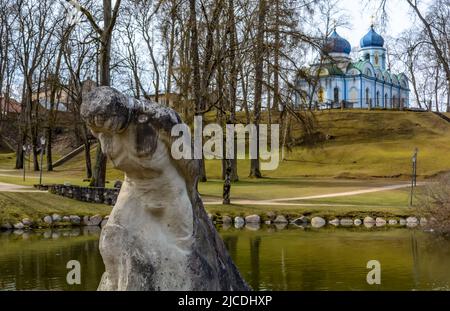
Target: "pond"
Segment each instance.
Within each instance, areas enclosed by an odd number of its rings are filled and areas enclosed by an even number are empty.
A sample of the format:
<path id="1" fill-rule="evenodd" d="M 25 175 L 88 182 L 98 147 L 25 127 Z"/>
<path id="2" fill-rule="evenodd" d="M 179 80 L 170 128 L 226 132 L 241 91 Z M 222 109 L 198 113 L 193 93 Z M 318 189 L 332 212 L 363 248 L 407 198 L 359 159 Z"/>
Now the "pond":
<path id="1" fill-rule="evenodd" d="M 243 276 L 255 290 L 450 290 L 450 241 L 416 229 L 396 228 L 340 228 L 328 227 L 319 229 L 305 228 L 279 228 L 267 226 L 258 230 L 227 228 L 218 228 L 230 253 Z M 72 229 L 26 232 L 18 231 L 0 232 L 0 290 L 95 290 L 104 271 L 104 267 L 98 249 L 99 228 L 84 227 Z M 69 260 L 78 260 L 81 264 L 81 285 L 67 285 L 66 276 L 69 271 L 65 266 Z M 381 266 L 381 285 L 369 285 L 365 279 L 370 270 L 366 266 L 370 260 L 377 260 Z"/>

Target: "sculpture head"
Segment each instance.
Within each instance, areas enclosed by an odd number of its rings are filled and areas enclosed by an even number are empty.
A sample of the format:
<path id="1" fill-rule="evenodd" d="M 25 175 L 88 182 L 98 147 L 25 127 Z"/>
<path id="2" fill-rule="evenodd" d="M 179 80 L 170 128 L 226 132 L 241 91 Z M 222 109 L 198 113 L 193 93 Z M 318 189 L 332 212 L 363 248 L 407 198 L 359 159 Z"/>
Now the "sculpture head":
<path id="1" fill-rule="evenodd" d="M 139 100 L 125 95 L 112 87 L 97 87 L 83 97 L 83 103 L 81 107 L 81 115 L 94 135 L 99 139 L 103 152 L 107 155 L 115 167 L 130 175 L 142 176 L 147 178 L 151 175 L 159 172 L 170 163 L 178 167 L 185 177 L 194 176 L 192 170 L 195 165 L 192 160 L 175 160 L 171 157 L 170 150 L 172 139 L 171 130 L 174 125 L 182 123 L 181 119 L 175 111 L 169 108 L 147 100 Z M 187 168 L 191 172 L 186 172 Z"/>

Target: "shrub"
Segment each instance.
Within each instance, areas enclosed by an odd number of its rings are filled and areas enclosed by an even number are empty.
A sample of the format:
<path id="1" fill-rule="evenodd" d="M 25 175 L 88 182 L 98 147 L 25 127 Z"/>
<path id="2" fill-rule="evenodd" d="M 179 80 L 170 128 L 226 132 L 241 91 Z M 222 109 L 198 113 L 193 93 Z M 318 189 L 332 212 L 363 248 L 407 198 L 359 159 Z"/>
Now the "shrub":
<path id="1" fill-rule="evenodd" d="M 420 203 L 417 208 L 417 212 L 421 217 L 425 217 L 428 221 L 427 226 L 435 231 L 444 235 L 450 235 L 450 173 L 437 178 L 432 182 L 425 186 L 421 196 Z"/>

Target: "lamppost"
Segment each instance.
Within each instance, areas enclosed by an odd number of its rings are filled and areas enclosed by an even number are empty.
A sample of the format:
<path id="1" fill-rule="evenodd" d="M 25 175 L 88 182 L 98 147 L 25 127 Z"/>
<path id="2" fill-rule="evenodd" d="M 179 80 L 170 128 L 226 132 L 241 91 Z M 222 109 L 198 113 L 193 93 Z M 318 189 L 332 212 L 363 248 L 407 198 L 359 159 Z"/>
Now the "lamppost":
<path id="1" fill-rule="evenodd" d="M 42 180 L 43 166 L 42 168 L 43 162 L 43 157 L 45 149 L 46 140 L 45 137 L 42 136 L 40 139 L 40 174 L 39 185 L 42 185 Z"/>
<path id="2" fill-rule="evenodd" d="M 26 144 L 25 143 L 22 147 L 23 153 L 23 159 L 22 163 L 23 167 L 23 181 L 25 181 L 25 177 L 26 165 L 26 158 L 27 154 L 29 154 L 31 150 L 31 146 Z"/>
<path id="3" fill-rule="evenodd" d="M 411 183 L 410 202 L 410 206 L 414 205 L 413 204 L 413 191 L 414 189 L 417 185 L 417 161 L 418 153 L 418 149 L 416 146 L 412 159 L 412 168 Z"/>

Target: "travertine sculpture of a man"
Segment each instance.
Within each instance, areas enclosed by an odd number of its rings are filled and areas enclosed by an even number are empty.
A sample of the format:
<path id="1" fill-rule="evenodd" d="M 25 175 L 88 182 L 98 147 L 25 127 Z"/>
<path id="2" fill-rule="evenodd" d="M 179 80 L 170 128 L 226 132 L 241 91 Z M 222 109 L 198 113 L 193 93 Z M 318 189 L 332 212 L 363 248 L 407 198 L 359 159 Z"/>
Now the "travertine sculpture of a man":
<path id="1" fill-rule="evenodd" d="M 98 87 L 85 95 L 81 109 L 82 116 L 94 135 L 99 139 L 102 149 L 115 167 L 125 172 L 125 179 L 116 203 L 107 224 L 102 231 L 100 239 L 100 250 L 106 269 L 98 288 L 100 290 L 248 290 L 248 286 L 241 277 L 226 249 L 223 242 L 206 213 L 197 189 L 198 164 L 196 160 L 174 160 L 170 154 L 172 140 L 171 131 L 173 126 L 182 122 L 177 113 L 171 109 L 146 100 L 139 100 L 129 97 L 110 87 Z"/>

